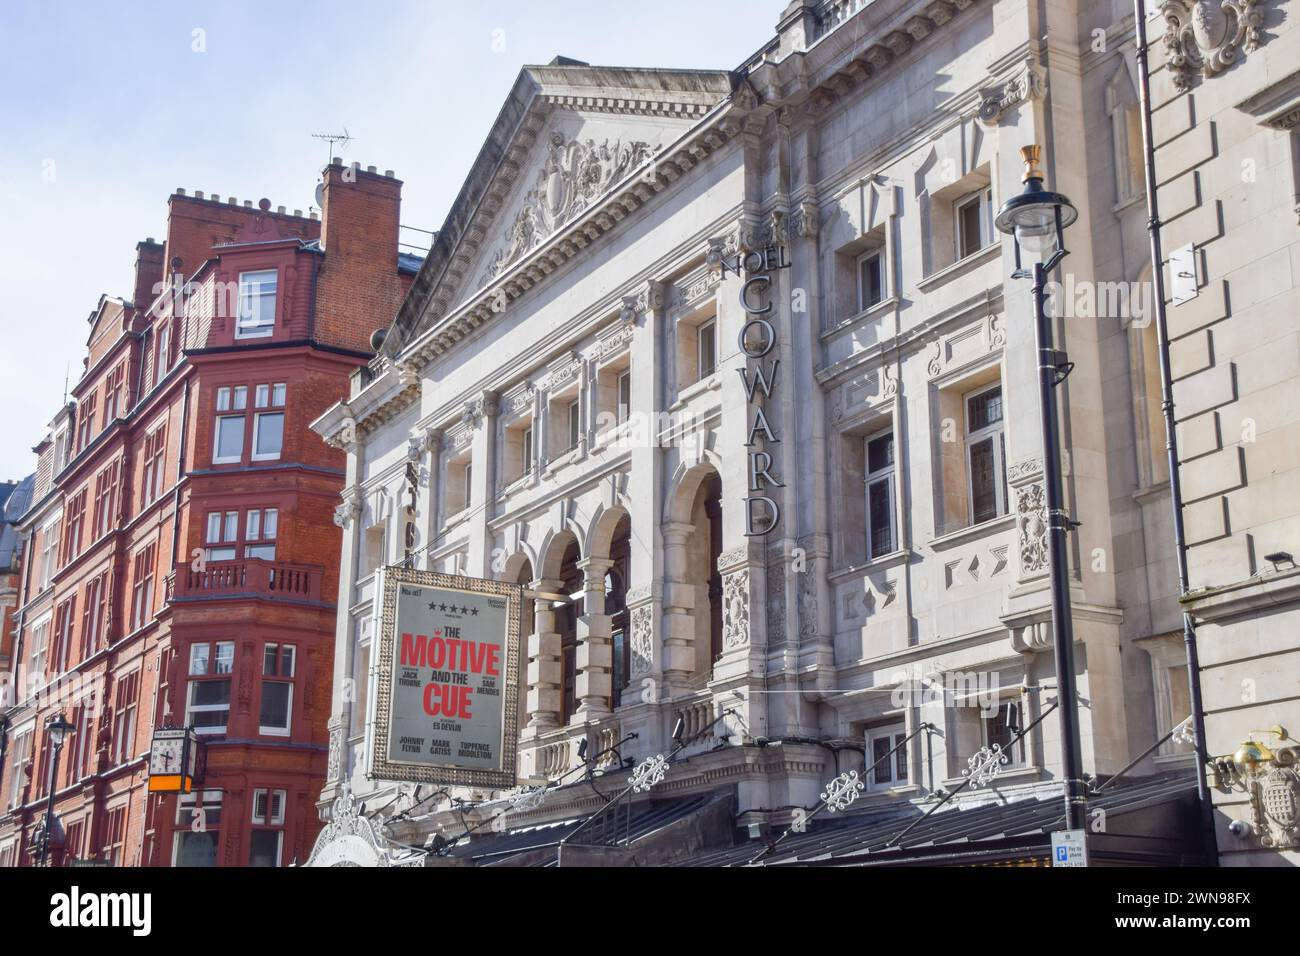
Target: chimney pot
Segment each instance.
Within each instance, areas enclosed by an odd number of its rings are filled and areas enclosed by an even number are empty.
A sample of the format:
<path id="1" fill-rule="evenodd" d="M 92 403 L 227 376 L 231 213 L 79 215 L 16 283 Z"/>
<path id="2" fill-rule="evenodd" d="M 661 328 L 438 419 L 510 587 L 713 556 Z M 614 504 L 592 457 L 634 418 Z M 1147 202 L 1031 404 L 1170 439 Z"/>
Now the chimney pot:
<path id="1" fill-rule="evenodd" d="M 369 165 L 367 168 L 367 172 L 373 174 L 377 173 L 377 168 L 373 165 Z"/>
<path id="2" fill-rule="evenodd" d="M 300 218 L 302 217 L 302 209 L 295 209 L 293 213 L 294 216 Z"/>
<path id="3" fill-rule="evenodd" d="M 175 191 L 177 195 L 182 196 L 186 196 L 186 188 L 178 187 Z"/>
<path id="4" fill-rule="evenodd" d="M 314 211 L 309 214 L 309 218 L 312 220 L 316 220 L 319 218 L 317 213 Z"/>
<path id="5" fill-rule="evenodd" d="M 205 198 L 204 192 L 200 190 L 196 190 L 194 194 L 194 198 L 201 200 Z"/>
<path id="6" fill-rule="evenodd" d="M 338 166 L 342 164 L 342 161 L 340 157 L 331 157 L 331 166 Z"/>
<path id="7" fill-rule="evenodd" d="M 253 204 L 251 200 L 245 200 L 243 203 L 243 207 L 251 209 Z"/>
<path id="8" fill-rule="evenodd" d="M 286 206 L 280 205 L 276 207 L 277 214 L 283 215 L 286 211 Z"/>
<path id="9" fill-rule="evenodd" d="M 386 178 L 395 178 L 395 172 L 391 169 L 387 169 L 384 174 Z"/>
<path id="10" fill-rule="evenodd" d="M 227 203 L 230 205 L 239 205 L 238 200 L 233 196 L 229 196 L 227 199 Z"/>

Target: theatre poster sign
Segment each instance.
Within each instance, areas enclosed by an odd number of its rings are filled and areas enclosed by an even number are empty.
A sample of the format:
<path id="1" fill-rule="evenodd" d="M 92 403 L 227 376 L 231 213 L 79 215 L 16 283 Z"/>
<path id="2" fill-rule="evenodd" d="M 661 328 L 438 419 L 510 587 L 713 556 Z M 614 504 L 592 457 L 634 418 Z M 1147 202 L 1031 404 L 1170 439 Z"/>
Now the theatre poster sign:
<path id="1" fill-rule="evenodd" d="M 381 571 L 382 614 L 371 692 L 375 710 L 367 746 L 369 776 L 380 779 L 507 789 L 516 785 L 520 620 L 522 591 L 519 585 L 389 566 Z"/>

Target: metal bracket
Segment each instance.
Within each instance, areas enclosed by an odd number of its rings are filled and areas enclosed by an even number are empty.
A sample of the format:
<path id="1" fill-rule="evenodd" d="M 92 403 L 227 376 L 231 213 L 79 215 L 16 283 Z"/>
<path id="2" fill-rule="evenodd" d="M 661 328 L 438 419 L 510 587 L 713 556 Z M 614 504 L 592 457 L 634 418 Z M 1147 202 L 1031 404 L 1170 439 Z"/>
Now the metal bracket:
<path id="1" fill-rule="evenodd" d="M 1063 350 L 1052 349 L 1045 350 L 1050 359 L 1050 365 L 1055 371 L 1054 386 L 1059 385 L 1066 380 L 1075 367 L 1074 363 L 1068 360 L 1068 354 Z"/>

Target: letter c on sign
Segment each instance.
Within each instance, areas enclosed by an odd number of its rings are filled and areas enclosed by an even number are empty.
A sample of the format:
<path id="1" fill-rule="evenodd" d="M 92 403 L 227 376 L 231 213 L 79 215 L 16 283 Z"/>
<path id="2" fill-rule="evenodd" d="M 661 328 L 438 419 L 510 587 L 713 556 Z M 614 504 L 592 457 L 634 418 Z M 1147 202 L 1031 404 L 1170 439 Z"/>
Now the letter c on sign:
<path id="1" fill-rule="evenodd" d="M 745 311 L 752 315 L 763 315 L 771 312 L 773 307 L 770 301 L 762 308 L 751 307 L 749 300 L 749 293 L 752 286 L 759 284 L 765 289 L 771 285 L 770 277 L 763 275 L 750 277 L 742 287 L 740 297 L 741 304 Z"/>

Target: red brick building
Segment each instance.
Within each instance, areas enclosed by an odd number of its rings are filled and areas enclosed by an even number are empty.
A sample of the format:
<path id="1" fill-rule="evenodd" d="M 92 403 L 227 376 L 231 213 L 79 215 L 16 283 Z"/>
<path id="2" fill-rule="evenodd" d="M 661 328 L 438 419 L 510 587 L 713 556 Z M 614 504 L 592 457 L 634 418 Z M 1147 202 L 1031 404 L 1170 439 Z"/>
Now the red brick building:
<path id="1" fill-rule="evenodd" d="M 331 520 L 343 482 L 344 457 L 309 430 L 309 423 L 348 392 L 348 375 L 370 357 L 369 334 L 395 313 L 420 261 L 398 253 L 399 180 L 335 162 L 325 171 L 322 218 L 180 190 L 169 199 L 166 242 L 140 242 L 131 300 L 103 297 L 90 317 L 85 370 L 40 445 L 31 505 L 15 527 L 26 546 L 0 751 L 0 865 L 31 865 L 37 852 L 54 756 L 45 723 L 60 712 L 75 728 L 57 756 L 53 862 L 100 858 L 116 865 L 285 865 L 306 854 L 320 826 L 314 807 L 326 765 L 340 532 Z M 186 797 L 147 793 L 149 745 L 155 726 L 195 726 L 204 741 L 206 767 L 200 792 Z"/>

